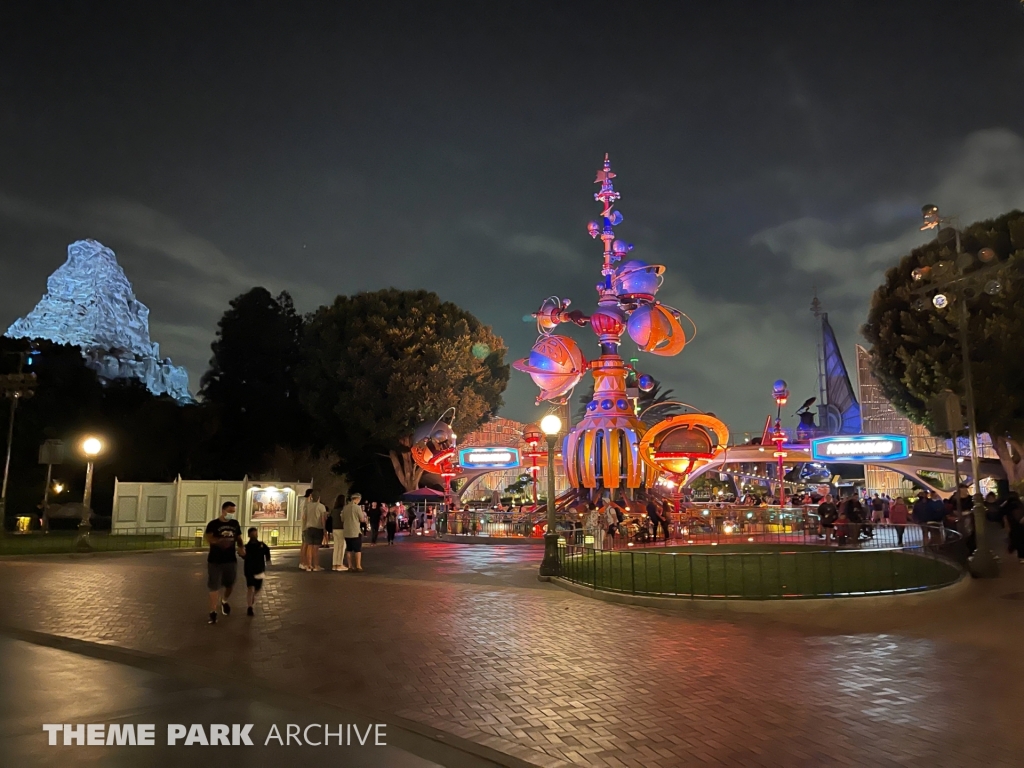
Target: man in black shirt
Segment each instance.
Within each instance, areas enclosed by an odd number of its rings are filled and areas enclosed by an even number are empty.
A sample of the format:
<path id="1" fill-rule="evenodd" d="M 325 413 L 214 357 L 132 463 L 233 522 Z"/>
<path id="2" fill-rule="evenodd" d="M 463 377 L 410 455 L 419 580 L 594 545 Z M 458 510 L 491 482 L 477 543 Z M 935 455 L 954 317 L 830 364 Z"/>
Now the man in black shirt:
<path id="1" fill-rule="evenodd" d="M 831 494 L 826 494 L 818 508 L 819 523 L 827 545 L 831 545 L 835 531 L 835 524 L 838 517 L 838 509 L 834 502 Z"/>
<path id="2" fill-rule="evenodd" d="M 223 504 L 219 517 L 208 523 L 205 532 L 205 540 L 210 546 L 208 557 L 209 624 L 215 624 L 217 620 L 217 605 L 219 600 L 222 613 L 229 616 L 231 608 L 227 600 L 230 595 L 236 579 L 237 566 L 236 551 L 244 557 L 246 552 L 243 545 L 240 525 L 234 518 L 236 506 L 233 502 L 228 501 Z M 223 587 L 223 598 L 219 597 Z"/>

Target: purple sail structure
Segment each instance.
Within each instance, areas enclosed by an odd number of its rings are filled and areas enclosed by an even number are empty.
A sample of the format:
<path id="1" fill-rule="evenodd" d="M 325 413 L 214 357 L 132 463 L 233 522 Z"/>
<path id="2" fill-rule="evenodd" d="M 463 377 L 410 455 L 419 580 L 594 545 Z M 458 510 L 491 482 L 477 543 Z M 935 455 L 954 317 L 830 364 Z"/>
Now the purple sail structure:
<path id="1" fill-rule="evenodd" d="M 861 412 L 833 330 L 829 324 L 827 314 L 822 314 L 822 329 L 824 369 L 827 419 L 827 433 L 834 435 L 860 434 L 861 430 Z"/>

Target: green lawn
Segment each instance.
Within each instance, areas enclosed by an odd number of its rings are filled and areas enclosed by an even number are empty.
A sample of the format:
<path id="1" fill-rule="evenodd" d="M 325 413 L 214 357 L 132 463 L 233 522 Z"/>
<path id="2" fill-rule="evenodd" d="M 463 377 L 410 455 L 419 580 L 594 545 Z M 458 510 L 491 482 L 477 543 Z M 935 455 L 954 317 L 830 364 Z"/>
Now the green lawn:
<path id="1" fill-rule="evenodd" d="M 88 552 L 132 551 L 158 549 L 195 548 L 195 539 L 170 539 L 157 535 L 111 535 L 107 533 L 92 533 L 88 538 L 88 548 L 76 547 L 77 533 L 73 531 L 61 531 L 48 534 L 37 533 L 21 534 L 6 534 L 0 538 L 0 555 L 22 555 Z"/>
<path id="2" fill-rule="evenodd" d="M 823 597 L 919 590 L 951 584 L 961 575 L 955 566 L 944 561 L 893 550 L 834 550 L 811 546 L 738 544 L 734 545 L 619 551 L 614 552 L 574 549 L 572 555 L 563 554 L 563 575 L 570 580 L 605 590 L 651 595 L 764 599 L 782 597 Z"/>

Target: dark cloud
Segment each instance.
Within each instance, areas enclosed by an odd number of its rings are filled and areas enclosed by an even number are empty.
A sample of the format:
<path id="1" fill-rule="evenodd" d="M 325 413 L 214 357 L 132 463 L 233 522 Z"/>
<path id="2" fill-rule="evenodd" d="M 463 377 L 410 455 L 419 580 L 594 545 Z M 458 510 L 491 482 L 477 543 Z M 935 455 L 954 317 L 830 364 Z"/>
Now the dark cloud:
<path id="1" fill-rule="evenodd" d="M 662 298 L 692 315 L 701 332 L 679 358 L 644 360 L 681 398 L 719 414 L 739 431 L 758 428 L 774 378 L 786 377 L 799 400 L 815 392 L 814 327 L 807 307 L 816 286 L 849 357 L 872 290 L 889 264 L 926 237 L 915 229 L 921 203 L 932 201 L 967 221 L 1024 205 L 1024 110 L 1016 88 L 1024 77 L 1024 13 L 1014 0 L 974 3 L 945 0 L 756 3 L 720 0 L 714 3 L 666 3 L 140 4 L 8 4 L 0 10 L 0 245 L 6 277 L 0 288 L 7 323 L 31 309 L 73 238 L 96 237 L 114 249 L 151 313 L 154 338 L 199 381 L 219 315 L 231 297 L 254 284 L 291 292 L 306 311 L 338 294 L 387 286 L 430 288 L 470 309 L 506 338 L 513 357 L 525 355 L 536 331 L 520 319 L 548 295 L 570 296 L 584 310 L 591 306 L 600 253 L 584 230 L 594 211 L 592 175 L 605 151 L 613 153 L 626 221 L 620 231 L 642 257 L 670 268 Z M 535 389 L 517 373 L 506 397 L 509 416 L 530 416 Z"/>

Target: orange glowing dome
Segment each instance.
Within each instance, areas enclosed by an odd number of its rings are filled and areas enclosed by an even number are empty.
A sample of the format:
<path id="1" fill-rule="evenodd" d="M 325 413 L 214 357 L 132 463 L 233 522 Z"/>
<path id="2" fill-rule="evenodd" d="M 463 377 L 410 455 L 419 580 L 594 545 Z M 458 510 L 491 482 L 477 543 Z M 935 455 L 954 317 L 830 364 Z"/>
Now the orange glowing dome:
<path id="1" fill-rule="evenodd" d="M 727 426 L 718 419 L 707 414 L 679 414 L 667 418 L 657 423 L 646 432 L 640 444 L 640 455 L 646 464 L 657 471 L 667 471 L 679 475 L 687 475 L 713 458 L 727 445 L 729 433 Z"/>

